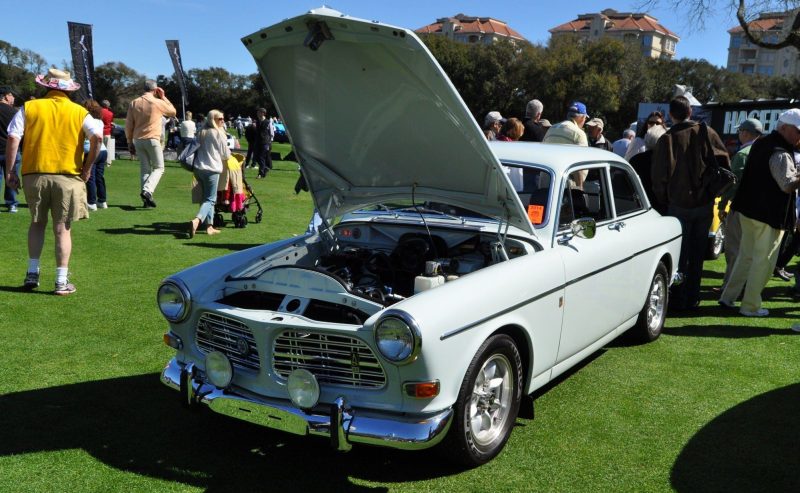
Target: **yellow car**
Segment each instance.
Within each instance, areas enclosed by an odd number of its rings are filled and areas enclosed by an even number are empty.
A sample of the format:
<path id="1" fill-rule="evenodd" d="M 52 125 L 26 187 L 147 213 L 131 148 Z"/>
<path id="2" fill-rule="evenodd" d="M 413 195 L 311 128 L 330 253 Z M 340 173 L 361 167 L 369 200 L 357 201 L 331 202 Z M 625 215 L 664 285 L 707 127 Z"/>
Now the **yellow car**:
<path id="1" fill-rule="evenodd" d="M 720 199 L 720 197 L 717 197 L 714 204 L 712 224 L 709 231 L 706 258 L 708 260 L 715 260 L 721 255 L 724 249 L 725 228 L 719 217 L 718 210 Z M 727 203 L 725 210 L 727 214 L 730 210 L 730 202 Z"/>

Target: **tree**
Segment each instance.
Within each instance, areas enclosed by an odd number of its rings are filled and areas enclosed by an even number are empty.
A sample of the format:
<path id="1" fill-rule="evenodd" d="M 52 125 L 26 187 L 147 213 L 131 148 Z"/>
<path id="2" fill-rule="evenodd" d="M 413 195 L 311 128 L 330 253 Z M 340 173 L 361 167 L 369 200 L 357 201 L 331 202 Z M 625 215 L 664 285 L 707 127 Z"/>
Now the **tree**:
<path id="1" fill-rule="evenodd" d="M 699 28 L 704 28 L 705 19 L 717 11 L 720 3 L 727 3 L 730 9 L 735 9 L 736 17 L 746 36 L 753 44 L 767 48 L 778 49 L 791 46 L 800 49 L 800 0 L 669 0 L 645 0 L 642 5 L 648 7 L 653 7 L 662 3 L 667 3 L 673 8 L 687 12 L 687 18 L 693 20 Z M 762 15 L 771 12 L 788 12 L 786 27 L 774 38 L 766 36 L 766 32 L 756 24 L 751 23 Z"/>
<path id="2" fill-rule="evenodd" d="M 108 62 L 95 68 L 94 84 L 96 97 L 100 99 L 107 99 L 111 104 L 111 108 L 114 113 L 121 116 L 126 114 L 129 102 L 142 94 L 145 76 L 121 62 Z"/>

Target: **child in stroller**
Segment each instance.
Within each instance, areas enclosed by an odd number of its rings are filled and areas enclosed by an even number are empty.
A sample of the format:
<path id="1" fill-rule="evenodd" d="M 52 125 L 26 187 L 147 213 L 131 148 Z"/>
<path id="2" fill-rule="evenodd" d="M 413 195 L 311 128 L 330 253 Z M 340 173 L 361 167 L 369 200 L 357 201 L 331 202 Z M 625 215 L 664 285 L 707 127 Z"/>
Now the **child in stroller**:
<path id="1" fill-rule="evenodd" d="M 263 210 L 251 187 L 244 178 L 242 167 L 245 157 L 237 153 L 233 153 L 226 163 L 219 179 L 217 199 L 215 206 L 214 227 L 224 227 L 225 223 L 223 213 L 231 213 L 231 220 L 236 228 L 245 228 L 248 222 L 247 211 L 254 203 L 257 210 L 254 220 L 255 223 L 260 223 L 263 215 Z"/>

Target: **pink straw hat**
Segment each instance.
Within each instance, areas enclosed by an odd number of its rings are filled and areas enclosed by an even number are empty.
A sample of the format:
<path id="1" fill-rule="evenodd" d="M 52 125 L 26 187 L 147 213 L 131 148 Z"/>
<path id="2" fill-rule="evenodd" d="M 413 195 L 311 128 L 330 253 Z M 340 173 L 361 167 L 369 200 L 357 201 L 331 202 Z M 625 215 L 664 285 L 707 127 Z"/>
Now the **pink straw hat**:
<path id="1" fill-rule="evenodd" d="M 46 75 L 37 75 L 35 79 L 36 83 L 46 88 L 68 92 L 77 91 L 81 85 L 73 81 L 69 72 L 59 70 L 51 67 Z"/>

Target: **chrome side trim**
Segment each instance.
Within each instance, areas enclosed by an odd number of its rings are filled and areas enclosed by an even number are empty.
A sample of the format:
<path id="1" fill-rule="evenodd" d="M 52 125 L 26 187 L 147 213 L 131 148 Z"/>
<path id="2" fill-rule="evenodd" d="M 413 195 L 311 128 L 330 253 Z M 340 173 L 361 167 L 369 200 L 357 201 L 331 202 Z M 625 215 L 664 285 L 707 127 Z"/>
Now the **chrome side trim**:
<path id="1" fill-rule="evenodd" d="M 452 422 L 453 410 L 449 408 L 429 415 L 407 415 L 350 408 L 344 396 L 338 397 L 333 405 L 320 406 L 309 412 L 294 407 L 288 399 L 269 398 L 253 394 L 243 389 L 235 388 L 224 391 L 204 381 L 191 364 L 185 365 L 173 358 L 162 371 L 161 380 L 166 386 L 181 392 L 181 400 L 191 406 L 203 405 L 218 413 L 262 426 L 300 435 L 313 435 L 327 437 L 338 450 L 349 450 L 352 443 L 361 443 L 407 450 L 415 450 L 433 447 L 444 438 Z"/>

